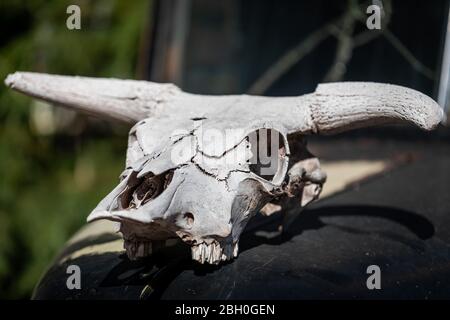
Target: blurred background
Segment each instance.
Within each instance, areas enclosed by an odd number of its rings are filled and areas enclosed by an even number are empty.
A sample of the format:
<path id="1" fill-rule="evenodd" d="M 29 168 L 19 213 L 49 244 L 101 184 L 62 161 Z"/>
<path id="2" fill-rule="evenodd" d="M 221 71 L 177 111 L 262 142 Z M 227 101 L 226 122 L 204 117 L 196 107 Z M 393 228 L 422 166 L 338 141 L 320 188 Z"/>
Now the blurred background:
<path id="1" fill-rule="evenodd" d="M 223 1 L 191 0 L 137 1 L 113 0 L 80 1 L 0 0 L 0 80 L 16 70 L 75 75 L 140 79 L 175 83 L 188 92 L 211 94 L 244 93 L 266 95 L 298 95 L 313 91 L 318 83 L 332 81 L 377 81 L 403 85 L 430 95 L 448 111 L 450 47 L 448 23 L 449 1 L 364 1 L 351 0 L 333 1 L 279 1 L 233 0 Z M 62 245 L 84 223 L 87 216 L 98 202 L 116 183 L 124 164 L 128 128 L 109 123 L 54 107 L 13 92 L 1 84 L 0 89 L 0 298 L 16 299 L 29 298 L 33 288 Z M 381 30 L 367 30 L 367 5 L 378 4 L 382 9 Z M 69 30 L 66 26 L 67 6 L 77 4 L 81 10 L 81 30 Z M 365 131 L 359 131 L 350 137 L 362 136 Z"/>

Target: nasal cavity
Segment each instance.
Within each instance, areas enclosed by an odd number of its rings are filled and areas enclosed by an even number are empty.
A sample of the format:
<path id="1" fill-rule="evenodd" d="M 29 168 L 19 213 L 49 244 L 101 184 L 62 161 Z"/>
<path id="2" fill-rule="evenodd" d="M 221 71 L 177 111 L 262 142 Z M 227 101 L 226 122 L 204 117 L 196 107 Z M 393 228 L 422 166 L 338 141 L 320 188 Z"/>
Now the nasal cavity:
<path id="1" fill-rule="evenodd" d="M 119 196 L 121 209 L 136 209 L 150 201 L 156 199 L 168 186 L 172 180 L 173 174 L 173 170 L 169 170 L 159 175 L 155 175 L 150 172 L 142 177 L 138 178 L 138 172 L 133 172 L 130 176 L 126 187 Z"/>

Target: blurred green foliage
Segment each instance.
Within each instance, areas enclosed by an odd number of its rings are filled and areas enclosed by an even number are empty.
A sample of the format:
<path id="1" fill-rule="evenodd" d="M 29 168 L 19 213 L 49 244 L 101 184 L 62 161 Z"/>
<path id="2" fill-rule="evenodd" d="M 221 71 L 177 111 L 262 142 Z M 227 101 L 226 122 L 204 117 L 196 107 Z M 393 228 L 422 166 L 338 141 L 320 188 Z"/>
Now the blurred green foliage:
<path id="1" fill-rule="evenodd" d="M 32 124 L 33 100 L 7 89 L 2 83 L 0 87 L 0 298 L 29 298 L 34 286 L 64 242 L 85 222 L 86 217 L 104 195 L 113 188 L 124 165 L 127 128 L 119 128 L 78 115 L 70 121 L 68 130 L 58 130 L 50 134 L 40 134 Z M 147 1 L 122 1 L 102 0 L 91 1 L 1 0 L 0 5 L 0 79 L 4 79 L 8 73 L 20 70 L 75 75 L 134 78 L 140 42 L 147 21 L 150 16 L 151 4 Z M 80 5 L 82 30 L 67 30 L 66 25 L 66 7 L 71 4 Z"/>

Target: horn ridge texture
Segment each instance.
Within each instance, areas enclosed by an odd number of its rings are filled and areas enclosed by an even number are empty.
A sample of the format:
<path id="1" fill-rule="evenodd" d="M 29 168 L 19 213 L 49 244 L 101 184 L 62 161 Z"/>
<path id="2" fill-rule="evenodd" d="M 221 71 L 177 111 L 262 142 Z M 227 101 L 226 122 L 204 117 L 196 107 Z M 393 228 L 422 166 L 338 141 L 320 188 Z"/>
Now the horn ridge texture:
<path id="1" fill-rule="evenodd" d="M 340 82 L 334 83 L 319 84 L 313 95 L 311 105 L 311 115 L 316 131 L 321 134 L 332 134 L 357 128 L 381 124 L 409 122 L 425 130 L 432 130 L 443 120 L 443 110 L 433 99 L 415 90 L 395 85 L 367 82 Z"/>

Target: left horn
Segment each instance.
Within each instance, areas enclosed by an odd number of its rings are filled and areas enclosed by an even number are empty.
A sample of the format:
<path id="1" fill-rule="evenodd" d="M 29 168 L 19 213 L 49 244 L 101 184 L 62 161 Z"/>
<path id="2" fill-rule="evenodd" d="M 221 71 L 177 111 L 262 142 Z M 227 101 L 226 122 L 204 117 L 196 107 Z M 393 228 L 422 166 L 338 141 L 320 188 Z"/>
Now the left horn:
<path id="1" fill-rule="evenodd" d="M 17 72 L 9 75 L 5 80 L 6 85 L 22 93 L 42 100 L 100 117 L 133 124 L 144 118 L 160 115 L 166 103 L 182 92 L 179 88 L 171 84 L 162 84 L 144 81 L 81 77 L 75 76 L 65 76 L 26 72 Z"/>

